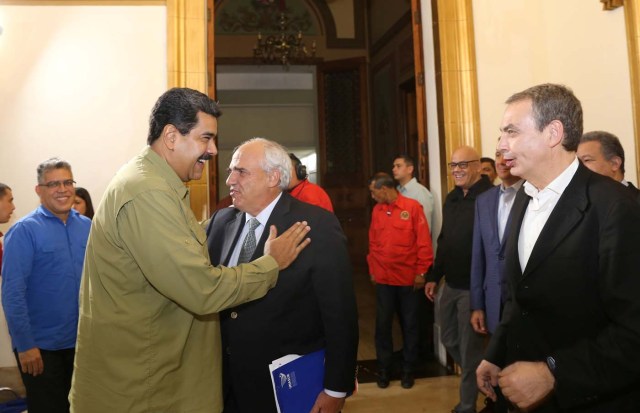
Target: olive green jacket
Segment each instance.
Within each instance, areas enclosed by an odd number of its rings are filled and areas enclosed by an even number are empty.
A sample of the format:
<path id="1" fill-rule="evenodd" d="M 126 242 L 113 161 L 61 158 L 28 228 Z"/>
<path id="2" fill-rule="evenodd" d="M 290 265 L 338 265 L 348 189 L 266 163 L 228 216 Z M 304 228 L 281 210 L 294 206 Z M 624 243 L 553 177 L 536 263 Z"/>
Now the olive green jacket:
<path id="1" fill-rule="evenodd" d="M 234 268 L 214 267 L 210 264 L 205 233 L 190 209 L 188 189 L 164 160 L 148 147 L 122 168 L 109 185 L 94 218 L 87 247 L 80 296 L 80 315 L 73 382 L 70 394 L 71 411 L 77 413 L 198 412 L 217 413 L 222 410 L 221 381 L 221 345 L 217 311 L 264 296 L 277 280 L 278 265 L 270 255 Z"/>

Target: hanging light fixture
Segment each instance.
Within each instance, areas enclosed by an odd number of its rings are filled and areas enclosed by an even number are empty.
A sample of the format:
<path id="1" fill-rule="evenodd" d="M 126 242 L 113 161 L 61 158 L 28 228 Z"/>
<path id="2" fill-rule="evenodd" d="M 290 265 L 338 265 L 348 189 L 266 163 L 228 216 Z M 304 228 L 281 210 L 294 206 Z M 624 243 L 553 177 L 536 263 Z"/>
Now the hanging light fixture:
<path id="1" fill-rule="evenodd" d="M 311 48 L 307 49 L 303 40 L 302 32 L 299 30 L 297 34 L 287 33 L 288 24 L 288 20 L 285 14 L 281 12 L 279 23 L 279 31 L 277 34 L 269 35 L 263 38 L 261 33 L 258 34 L 256 45 L 253 50 L 254 54 L 254 58 L 266 63 L 273 63 L 278 61 L 287 68 L 290 63 L 302 63 L 315 56 L 316 48 L 316 42 L 312 42 Z"/>

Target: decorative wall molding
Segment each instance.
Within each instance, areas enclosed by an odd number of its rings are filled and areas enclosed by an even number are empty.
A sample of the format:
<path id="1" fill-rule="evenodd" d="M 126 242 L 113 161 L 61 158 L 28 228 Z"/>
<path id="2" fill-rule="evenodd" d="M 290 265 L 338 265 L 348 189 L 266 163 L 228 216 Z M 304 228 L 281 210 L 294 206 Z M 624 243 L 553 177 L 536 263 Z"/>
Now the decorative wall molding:
<path id="1" fill-rule="evenodd" d="M 603 5 L 603 10 L 612 10 L 617 8 L 623 6 L 624 0 L 600 0 Z"/>

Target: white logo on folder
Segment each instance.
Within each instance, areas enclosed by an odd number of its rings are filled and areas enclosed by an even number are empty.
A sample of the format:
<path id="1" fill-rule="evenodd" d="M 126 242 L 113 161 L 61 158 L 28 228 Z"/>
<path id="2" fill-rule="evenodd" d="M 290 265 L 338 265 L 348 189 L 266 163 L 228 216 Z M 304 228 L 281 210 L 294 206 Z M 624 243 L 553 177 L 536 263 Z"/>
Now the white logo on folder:
<path id="1" fill-rule="evenodd" d="M 288 374 L 282 373 L 279 374 L 281 388 L 285 386 L 285 384 L 288 385 L 288 388 L 291 389 L 297 385 L 297 382 L 295 372 L 292 371 L 292 372 Z"/>

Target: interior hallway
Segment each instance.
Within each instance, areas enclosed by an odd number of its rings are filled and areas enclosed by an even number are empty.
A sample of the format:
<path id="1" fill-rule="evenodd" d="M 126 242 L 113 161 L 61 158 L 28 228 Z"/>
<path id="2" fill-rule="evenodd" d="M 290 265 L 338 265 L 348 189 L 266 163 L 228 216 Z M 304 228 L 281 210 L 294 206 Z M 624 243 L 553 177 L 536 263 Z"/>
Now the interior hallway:
<path id="1" fill-rule="evenodd" d="M 387 413 L 393 411 L 399 413 L 450 413 L 452 409 L 458 402 L 458 386 L 460 378 L 458 375 L 447 375 L 446 369 L 432 366 L 426 369 L 430 377 L 416 379 L 413 389 L 403 389 L 398 380 L 392 380 L 390 386 L 385 389 L 379 389 L 374 381 L 362 383 L 371 379 L 375 370 L 375 363 L 366 363 L 372 371 L 368 372 L 363 370 L 362 360 L 375 360 L 375 345 L 374 341 L 376 300 L 375 299 L 375 288 L 370 282 L 364 266 L 354 262 L 354 280 L 359 316 L 359 340 L 358 357 L 360 383 L 358 392 L 347 400 L 343 413 Z M 401 333 L 398 323 L 394 323 L 394 349 L 399 350 L 402 346 Z M 484 396 L 478 396 L 477 412 L 483 408 Z M 429 364 L 437 364 L 435 361 Z"/>

